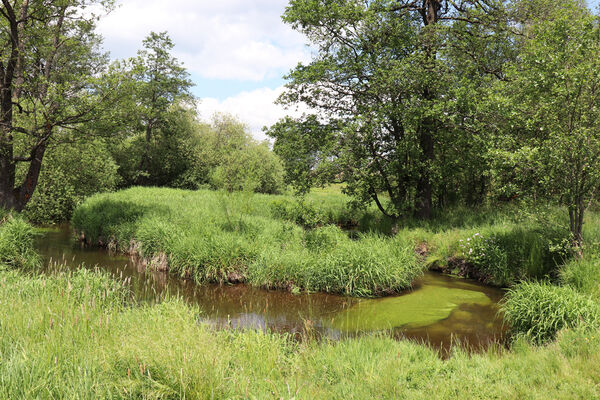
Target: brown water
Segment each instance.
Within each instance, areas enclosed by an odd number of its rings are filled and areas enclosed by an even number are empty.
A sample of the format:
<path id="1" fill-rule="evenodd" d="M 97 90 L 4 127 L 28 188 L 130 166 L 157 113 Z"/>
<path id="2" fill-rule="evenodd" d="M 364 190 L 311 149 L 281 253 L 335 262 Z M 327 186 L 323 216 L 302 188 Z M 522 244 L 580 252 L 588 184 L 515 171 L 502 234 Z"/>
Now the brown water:
<path id="1" fill-rule="evenodd" d="M 475 282 L 434 273 L 427 273 L 413 284 L 413 288 L 401 295 L 377 299 L 361 299 L 320 293 L 296 295 L 281 291 L 268 291 L 244 285 L 199 285 L 159 272 L 145 271 L 143 267 L 126 256 L 111 254 L 105 250 L 84 248 L 75 239 L 69 227 L 45 231 L 37 238 L 37 247 L 47 262 L 54 261 L 65 262 L 70 268 L 79 268 L 82 264 L 89 268 L 97 267 L 110 272 L 118 278 L 127 280 L 138 301 L 154 303 L 161 301 L 167 294 L 181 296 L 185 301 L 198 306 L 202 310 L 201 319 L 217 328 L 251 328 L 285 332 L 302 337 L 307 333 L 334 339 L 385 330 L 395 337 L 404 337 L 431 344 L 446 355 L 452 343 L 459 342 L 472 350 L 483 349 L 494 343 L 502 343 L 505 333 L 497 304 L 503 295 L 502 291 Z"/>

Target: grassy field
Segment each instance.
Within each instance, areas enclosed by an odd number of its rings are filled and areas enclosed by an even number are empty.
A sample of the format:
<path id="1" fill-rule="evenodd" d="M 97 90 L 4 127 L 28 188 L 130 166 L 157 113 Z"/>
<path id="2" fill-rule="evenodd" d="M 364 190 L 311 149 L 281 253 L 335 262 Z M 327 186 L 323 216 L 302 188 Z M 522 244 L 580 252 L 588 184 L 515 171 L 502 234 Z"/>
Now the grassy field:
<path id="1" fill-rule="evenodd" d="M 453 209 L 427 223 L 410 219 L 395 221 L 386 220 L 375 209 L 355 210 L 349 206 L 349 199 L 336 187 L 316 190 L 302 200 L 289 196 L 273 196 L 244 193 L 225 193 L 203 190 L 194 192 L 170 189 L 139 188 L 91 197 L 74 212 L 73 224 L 93 244 L 113 245 L 124 251 L 134 251 L 179 275 L 191 277 L 198 282 L 246 281 L 259 286 L 292 290 L 315 290 L 359 296 L 376 296 L 402 291 L 425 267 L 469 276 L 497 286 L 509 286 L 525 278 L 557 278 L 559 265 L 569 259 L 569 234 L 560 211 L 527 213 L 514 206 L 477 210 Z M 351 228 L 356 240 L 352 240 L 338 227 Z"/>
<path id="2" fill-rule="evenodd" d="M 377 336 L 335 342 L 293 341 L 283 335 L 252 331 L 217 331 L 197 321 L 198 311 L 175 299 L 153 306 L 132 307 L 124 287 L 103 274 L 86 271 L 35 277 L 16 271 L 2 270 L 0 277 L 0 397 L 8 399 L 54 398 L 227 399 L 235 398 L 336 399 L 395 398 L 430 399 L 434 392 L 437 399 L 474 398 L 531 399 L 590 399 L 600 397 L 600 331 L 563 331 L 555 342 L 543 347 L 535 347 L 522 340 L 515 343 L 510 351 L 491 350 L 487 353 L 471 355 L 458 351 L 447 360 L 441 360 L 435 351 L 418 344 Z"/>
<path id="3" fill-rule="evenodd" d="M 418 263 L 413 244 L 402 237 L 386 237 L 377 233 L 362 234 L 358 240 L 351 240 L 339 227 L 318 222 L 312 229 L 307 230 L 297 223 L 289 220 L 284 208 L 297 206 L 289 197 L 241 193 L 229 194 L 205 190 L 196 192 L 168 189 L 135 188 L 116 193 L 92 196 L 74 212 L 73 224 L 91 244 L 101 243 L 113 245 L 124 251 L 134 252 L 164 268 L 167 264 L 172 273 L 193 279 L 197 282 L 246 282 L 257 286 L 295 291 L 319 291 L 365 297 L 396 293 L 408 287 L 414 279 L 422 273 L 423 266 Z M 322 209 L 345 210 L 337 198 Z M 297 207 L 311 207 L 303 203 Z"/>
<path id="4" fill-rule="evenodd" d="M 584 311 L 594 313 L 598 306 L 591 296 L 599 286 L 598 274 L 587 274 L 592 261 L 573 261 L 560 268 L 561 286 L 536 283 L 514 286 L 506 307 L 509 312 L 539 304 L 544 318 L 526 312 L 516 312 L 520 316 L 511 349 L 491 349 L 482 354 L 468 354 L 457 348 L 447 360 L 440 359 L 437 352 L 417 343 L 394 340 L 384 335 L 370 336 L 333 342 L 308 339 L 299 343 L 284 335 L 258 331 L 215 330 L 197 319 L 201 311 L 173 298 L 154 306 L 135 304 L 125 285 L 100 272 L 82 271 L 39 275 L 32 272 L 41 261 L 32 249 L 32 228 L 17 217 L 3 216 L 0 225 L 0 398 L 12 399 L 51 398 L 197 399 L 266 398 L 305 399 L 347 399 L 384 398 L 431 399 L 479 398 L 484 399 L 590 399 L 600 397 L 600 330 L 589 320 L 582 319 Z M 544 334 L 544 340 L 537 340 L 519 327 Z"/>

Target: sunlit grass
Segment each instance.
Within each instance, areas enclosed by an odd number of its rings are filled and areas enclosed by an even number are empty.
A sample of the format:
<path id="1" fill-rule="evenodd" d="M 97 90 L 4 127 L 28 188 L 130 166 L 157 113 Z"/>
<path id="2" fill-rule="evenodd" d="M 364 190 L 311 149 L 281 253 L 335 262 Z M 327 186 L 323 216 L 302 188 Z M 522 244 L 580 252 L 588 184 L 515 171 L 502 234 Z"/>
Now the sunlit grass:
<path id="1" fill-rule="evenodd" d="M 84 234 L 91 244 L 114 244 L 124 252 L 132 248 L 145 258 L 167 260 L 171 273 L 194 279 L 197 283 L 212 282 L 248 282 L 261 287 L 295 290 L 320 291 L 367 297 L 396 293 L 408 287 L 414 279 L 422 273 L 423 267 L 417 261 L 413 243 L 398 237 L 392 238 L 373 233 L 361 236 L 359 240 L 352 240 L 336 226 L 318 226 L 313 230 L 306 230 L 295 223 L 273 217 L 273 201 L 281 200 L 280 196 L 257 195 L 246 193 L 227 193 L 208 191 L 190 191 L 167 189 L 135 188 L 112 194 L 98 195 L 90 198 L 74 212 L 73 225 Z"/>
<path id="2" fill-rule="evenodd" d="M 0 275 L 0 398 L 20 399 L 41 398 L 143 398 L 147 399 L 266 398 L 328 399 L 335 398 L 394 398 L 429 399 L 434 392 L 437 399 L 473 398 L 534 399 L 557 398 L 596 398 L 600 392 L 596 383 L 600 377 L 600 334 L 596 332 L 564 332 L 556 342 L 544 347 L 535 347 L 523 342 L 515 343 L 511 351 L 489 349 L 485 354 L 468 354 L 457 348 L 447 361 L 440 359 L 436 351 L 415 343 L 394 340 L 383 335 L 370 336 L 336 342 L 307 340 L 299 343 L 283 335 L 259 331 L 217 331 L 197 321 L 199 311 L 174 298 L 154 306 L 133 306 L 128 300 L 126 289 L 103 274 L 84 271 L 47 276 L 31 277 L 16 271 L 2 271 Z"/>

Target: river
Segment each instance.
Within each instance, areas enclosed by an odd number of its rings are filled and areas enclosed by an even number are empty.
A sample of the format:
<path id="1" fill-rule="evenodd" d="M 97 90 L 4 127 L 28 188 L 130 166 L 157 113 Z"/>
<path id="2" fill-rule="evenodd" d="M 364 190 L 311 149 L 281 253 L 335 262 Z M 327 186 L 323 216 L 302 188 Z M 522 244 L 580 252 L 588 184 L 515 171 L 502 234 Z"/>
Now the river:
<path id="1" fill-rule="evenodd" d="M 186 302 L 198 306 L 201 320 L 219 329 L 251 328 L 285 332 L 300 338 L 310 335 L 337 339 L 376 332 L 385 331 L 398 338 L 407 338 L 426 343 L 448 354 L 452 344 L 458 343 L 471 351 L 477 351 L 504 342 L 506 331 L 498 311 L 498 304 L 504 292 L 469 280 L 428 272 L 414 283 L 412 288 L 399 295 L 376 299 L 361 299 L 320 293 L 304 294 L 265 290 L 245 285 L 199 285 L 162 272 L 147 271 L 138 263 L 126 256 L 110 253 L 103 249 L 85 248 L 76 240 L 69 226 L 45 230 L 36 238 L 36 245 L 47 265 L 58 262 L 72 268 L 99 268 L 109 272 L 117 278 L 126 280 L 138 302 L 157 303 L 169 295 L 181 296 Z"/>

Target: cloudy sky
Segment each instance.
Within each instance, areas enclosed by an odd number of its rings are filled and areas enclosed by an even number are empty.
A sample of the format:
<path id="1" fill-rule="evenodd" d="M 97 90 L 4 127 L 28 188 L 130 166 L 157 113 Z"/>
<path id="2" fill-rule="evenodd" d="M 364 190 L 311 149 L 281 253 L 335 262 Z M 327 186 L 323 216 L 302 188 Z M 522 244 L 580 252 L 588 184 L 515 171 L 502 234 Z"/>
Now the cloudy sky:
<path id="1" fill-rule="evenodd" d="M 284 24 L 280 19 L 288 0 L 121 0 L 117 9 L 101 20 L 98 28 L 104 37 L 104 46 L 111 54 L 112 58 L 125 58 L 135 55 L 144 37 L 151 31 L 167 31 L 176 44 L 174 54 L 187 68 L 195 84 L 194 94 L 201 99 L 199 107 L 202 118 L 207 120 L 217 111 L 232 113 L 248 124 L 256 137 L 265 138 L 261 131 L 263 126 L 270 125 L 288 112 L 273 103 L 282 90 L 284 75 L 299 62 L 310 60 L 310 52 L 303 37 Z"/>
<path id="2" fill-rule="evenodd" d="M 104 45 L 113 58 L 125 58 L 135 55 L 144 37 L 151 31 L 167 31 L 176 44 L 174 55 L 183 63 L 190 73 L 195 84 L 194 93 L 201 100 L 199 108 L 202 118 L 208 120 L 215 111 L 232 113 L 248 124 L 254 135 L 261 139 L 265 137 L 261 131 L 263 126 L 270 125 L 289 112 L 273 103 L 281 92 L 284 83 L 282 76 L 298 63 L 310 59 L 310 51 L 305 45 L 305 39 L 282 22 L 280 18 L 289 0 L 120 0 L 118 8 L 100 21 L 99 30 L 105 38 Z M 591 0 L 596 6 L 600 0 Z"/>

